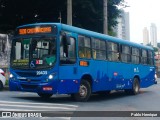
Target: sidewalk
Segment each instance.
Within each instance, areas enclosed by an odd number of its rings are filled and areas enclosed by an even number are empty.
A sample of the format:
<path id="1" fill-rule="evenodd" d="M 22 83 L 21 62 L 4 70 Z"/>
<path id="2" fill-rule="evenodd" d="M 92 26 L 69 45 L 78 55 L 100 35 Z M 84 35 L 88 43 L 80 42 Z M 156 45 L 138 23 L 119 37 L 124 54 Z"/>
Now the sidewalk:
<path id="1" fill-rule="evenodd" d="M 160 78 L 155 79 L 157 80 L 157 84 L 159 84 L 160 82 Z"/>

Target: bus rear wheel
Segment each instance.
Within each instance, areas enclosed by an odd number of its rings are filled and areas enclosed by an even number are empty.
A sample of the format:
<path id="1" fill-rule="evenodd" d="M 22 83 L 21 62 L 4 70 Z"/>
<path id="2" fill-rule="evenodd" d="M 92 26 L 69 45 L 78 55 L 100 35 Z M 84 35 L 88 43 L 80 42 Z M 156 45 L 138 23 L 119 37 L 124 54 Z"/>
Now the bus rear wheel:
<path id="1" fill-rule="evenodd" d="M 138 78 L 134 78 L 133 86 L 132 91 L 133 94 L 135 95 L 139 93 L 140 88 L 140 84 Z"/>
<path id="2" fill-rule="evenodd" d="M 134 78 L 133 85 L 132 84 L 132 89 L 126 90 L 124 91 L 128 94 L 137 95 L 139 92 L 140 88 L 140 84 L 138 78 Z"/>
<path id="3" fill-rule="evenodd" d="M 85 80 L 82 80 L 80 85 L 79 92 L 71 95 L 73 96 L 73 97 L 76 101 L 85 102 L 88 100 L 91 94 L 91 86 L 89 82 Z"/>
<path id="4" fill-rule="evenodd" d="M 36 93 L 42 98 L 50 98 L 53 94 L 41 93 Z"/>

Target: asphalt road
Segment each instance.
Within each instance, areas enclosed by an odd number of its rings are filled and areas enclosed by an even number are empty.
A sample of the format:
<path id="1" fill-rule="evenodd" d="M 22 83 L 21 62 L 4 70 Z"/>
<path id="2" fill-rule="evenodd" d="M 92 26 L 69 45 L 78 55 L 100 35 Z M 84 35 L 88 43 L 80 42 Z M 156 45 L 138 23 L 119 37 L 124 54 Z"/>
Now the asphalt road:
<path id="1" fill-rule="evenodd" d="M 57 116 L 53 118 L 49 117 L 35 118 L 22 118 L 24 119 L 28 119 L 32 120 L 37 119 L 68 120 L 83 120 L 81 119 L 90 120 L 104 120 L 108 119 L 115 120 L 140 120 L 160 119 L 157 116 L 156 118 L 150 117 L 124 117 L 122 116 L 129 113 L 127 112 L 119 112 L 122 111 L 134 111 L 138 113 L 137 111 L 148 111 L 152 113 L 158 114 L 160 117 L 160 80 L 158 80 L 158 84 L 150 87 L 148 88 L 142 89 L 140 90 L 140 94 L 134 96 L 130 95 L 126 95 L 123 91 L 113 92 L 110 95 L 106 96 L 92 95 L 92 96 L 88 102 L 77 102 L 73 101 L 69 95 L 54 95 L 49 99 L 43 99 L 39 97 L 36 93 L 20 92 L 1 91 L 0 94 L 0 111 L 7 112 L 5 111 L 20 112 L 29 112 L 36 111 L 41 113 L 42 112 L 47 111 L 49 115 L 54 115 L 51 113 L 55 113 L 55 111 L 59 111 L 60 113 L 57 114 L 61 114 L 61 110 L 63 115 Z M 76 111 L 83 111 L 82 114 L 84 115 L 85 111 L 96 111 L 94 112 L 86 112 L 86 114 L 91 117 L 85 117 L 81 116 L 81 117 L 62 116 L 68 112 L 69 110 L 69 115 L 75 112 Z M 108 113 L 105 111 L 114 111 L 111 113 L 111 117 L 104 117 L 96 116 L 97 113 L 100 113 L 105 116 Z M 14 118 L 12 118 L 5 118 L 5 120 L 10 120 Z M 79 114 L 78 112 L 78 116 L 80 116 Z M 17 118 L 15 119 L 19 119 L 21 118 Z M 95 112 L 98 111 L 100 112 Z M 123 117 L 118 117 L 121 116 Z"/>

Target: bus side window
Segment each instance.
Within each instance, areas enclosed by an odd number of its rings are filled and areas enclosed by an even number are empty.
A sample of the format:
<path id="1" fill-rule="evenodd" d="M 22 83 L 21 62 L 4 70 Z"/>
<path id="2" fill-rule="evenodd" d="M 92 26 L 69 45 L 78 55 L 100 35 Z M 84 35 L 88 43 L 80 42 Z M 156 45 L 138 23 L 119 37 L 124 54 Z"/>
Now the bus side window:
<path id="1" fill-rule="evenodd" d="M 85 36 L 79 35 L 78 38 L 78 46 L 79 50 L 78 54 L 79 52 L 79 57 L 82 58 L 87 58 L 87 59 L 91 58 L 91 39 L 90 38 Z"/>
<path id="2" fill-rule="evenodd" d="M 89 50 L 87 50 L 87 58 L 91 58 L 91 51 Z"/>
<path id="3" fill-rule="evenodd" d="M 107 54 L 109 62 L 110 61 L 119 61 L 120 59 L 119 49 L 119 45 L 116 43 L 112 42 L 108 42 L 107 44 L 107 48 L 108 54 Z"/>
<path id="4" fill-rule="evenodd" d="M 148 50 L 148 64 L 150 65 L 154 65 L 154 56 L 152 51 L 150 50 Z"/>
<path id="5" fill-rule="evenodd" d="M 84 58 L 85 56 L 82 50 L 79 50 L 79 56 L 80 58 Z"/>
<path id="6" fill-rule="evenodd" d="M 106 60 L 106 45 L 105 41 L 101 40 L 102 39 L 92 38 L 92 51 L 93 59 L 102 60 Z"/>
<path id="7" fill-rule="evenodd" d="M 96 59 L 96 52 L 97 51 L 93 50 L 93 58 Z"/>
<path id="8" fill-rule="evenodd" d="M 141 54 L 142 54 L 141 59 L 141 63 L 143 64 L 147 64 L 147 50 L 142 49 Z"/>
<path id="9" fill-rule="evenodd" d="M 117 53 L 117 61 L 120 61 L 120 55 L 121 54 Z"/>
<path id="10" fill-rule="evenodd" d="M 124 62 L 128 63 L 131 62 L 131 50 L 129 46 L 127 45 L 122 45 L 121 48 L 121 61 Z"/>

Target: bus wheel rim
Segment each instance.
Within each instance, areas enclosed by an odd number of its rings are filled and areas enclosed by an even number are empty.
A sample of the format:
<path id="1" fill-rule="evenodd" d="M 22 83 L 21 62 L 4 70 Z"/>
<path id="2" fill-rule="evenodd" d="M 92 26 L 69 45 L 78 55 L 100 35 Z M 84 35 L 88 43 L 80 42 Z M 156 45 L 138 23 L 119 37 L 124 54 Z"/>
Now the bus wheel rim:
<path id="1" fill-rule="evenodd" d="M 137 82 L 135 85 L 135 92 L 138 92 L 139 88 Z"/>
<path id="2" fill-rule="evenodd" d="M 87 94 L 87 90 L 86 86 L 82 85 L 80 87 L 80 91 L 79 92 L 81 97 L 85 97 Z"/>

